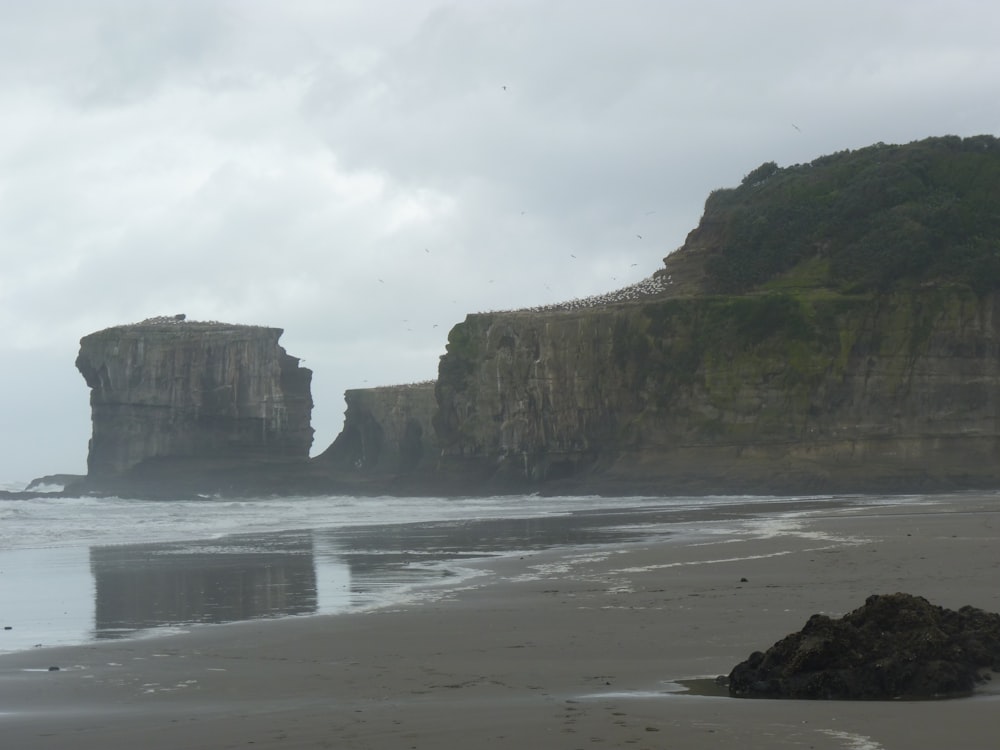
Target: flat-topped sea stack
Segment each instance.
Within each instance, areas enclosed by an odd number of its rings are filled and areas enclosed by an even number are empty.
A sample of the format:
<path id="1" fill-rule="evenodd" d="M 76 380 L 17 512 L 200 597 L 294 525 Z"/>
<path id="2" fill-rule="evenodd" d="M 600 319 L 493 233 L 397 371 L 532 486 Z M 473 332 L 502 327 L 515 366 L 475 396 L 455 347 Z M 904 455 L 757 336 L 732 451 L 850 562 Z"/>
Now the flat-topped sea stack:
<path id="1" fill-rule="evenodd" d="M 90 387 L 93 431 L 89 447 L 87 484 L 101 489 L 138 483 L 154 490 L 158 481 L 173 486 L 188 484 L 200 490 L 222 490 L 256 483 L 262 488 L 288 478 L 307 463 L 313 435 L 311 424 L 311 371 L 299 366 L 299 360 L 287 354 L 278 342 L 283 331 L 277 328 L 190 321 L 180 315 L 150 319 L 136 324 L 112 327 L 83 337 L 76 365 Z"/>

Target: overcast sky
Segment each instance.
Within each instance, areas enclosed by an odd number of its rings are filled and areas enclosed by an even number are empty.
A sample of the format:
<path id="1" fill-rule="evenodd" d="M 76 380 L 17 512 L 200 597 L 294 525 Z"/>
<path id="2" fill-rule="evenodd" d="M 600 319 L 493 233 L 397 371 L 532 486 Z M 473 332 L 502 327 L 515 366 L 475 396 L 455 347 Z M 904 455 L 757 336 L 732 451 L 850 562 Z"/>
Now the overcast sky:
<path id="1" fill-rule="evenodd" d="M 345 389 L 433 380 L 450 328 L 469 313 L 550 303 L 612 290 L 652 274 L 695 226 L 710 190 L 734 185 L 765 160 L 788 165 L 877 142 L 904 143 L 933 135 L 1000 134 L 1000 6 L 979 2 L 753 0 L 129 0 L 0 0 L 0 481 L 9 482 L 56 472 L 84 473 L 90 428 L 89 390 L 74 366 L 80 337 L 103 328 L 165 314 L 284 328 L 281 344 L 313 371 L 315 454 L 327 447 L 342 427 Z"/>

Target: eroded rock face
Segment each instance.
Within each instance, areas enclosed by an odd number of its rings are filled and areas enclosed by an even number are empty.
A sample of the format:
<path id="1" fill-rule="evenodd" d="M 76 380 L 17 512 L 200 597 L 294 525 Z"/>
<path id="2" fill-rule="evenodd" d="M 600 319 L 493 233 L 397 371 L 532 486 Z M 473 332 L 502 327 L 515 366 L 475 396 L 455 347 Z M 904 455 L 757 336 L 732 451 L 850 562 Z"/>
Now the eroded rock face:
<path id="1" fill-rule="evenodd" d="M 88 458 L 88 480 L 115 479 L 140 472 L 152 462 L 210 464 L 214 461 L 232 471 L 260 462 L 307 460 L 312 440 L 310 372 L 278 344 L 282 329 L 187 321 L 180 316 L 106 329 L 83 337 L 76 365 L 90 387 L 93 429 Z"/>
<path id="2" fill-rule="evenodd" d="M 440 362 L 435 423 L 444 466 L 478 465 L 484 475 L 505 473 L 531 483 L 567 478 L 668 491 L 799 492 L 907 490 L 994 486 L 1000 481 L 1000 329 L 1000 294 L 977 295 L 965 287 L 942 285 L 871 296 L 766 294 L 739 296 L 676 296 L 578 311 L 517 312 L 471 315 L 451 331 L 447 352 Z"/>
<path id="3" fill-rule="evenodd" d="M 436 409 L 433 381 L 407 385 L 348 390 L 345 394 L 346 407 L 344 428 L 331 446 L 314 459 L 314 463 L 333 471 L 341 479 L 389 478 L 412 475 L 416 472 L 431 472 L 438 449 L 432 425 L 432 417 Z"/>
<path id="4" fill-rule="evenodd" d="M 816 614 L 811 617 L 801 631 L 788 635 L 765 652 L 756 652 L 733 669 L 728 678 L 730 694 L 735 697 L 856 700 L 921 699 L 961 696 L 970 693 L 977 683 L 989 678 L 989 670 L 1000 671 L 1000 615 L 967 606 L 955 611 L 932 605 L 924 598 L 903 593 L 870 596 L 863 606 L 838 619 Z"/>

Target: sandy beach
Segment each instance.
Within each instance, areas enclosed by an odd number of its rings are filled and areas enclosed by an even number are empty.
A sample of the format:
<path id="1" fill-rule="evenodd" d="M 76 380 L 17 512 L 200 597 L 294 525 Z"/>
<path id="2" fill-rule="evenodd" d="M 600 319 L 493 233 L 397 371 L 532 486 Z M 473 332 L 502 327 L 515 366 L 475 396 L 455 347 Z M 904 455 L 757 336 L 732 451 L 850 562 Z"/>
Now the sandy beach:
<path id="1" fill-rule="evenodd" d="M 484 574 L 432 600 L 403 608 L 201 627 L 180 635 L 0 655 L 0 730 L 5 748 L 31 748 L 372 748 L 798 748 L 866 750 L 997 747 L 999 692 L 986 688 L 970 698 L 930 702 L 865 702 L 750 701 L 686 692 L 684 681 L 724 674 L 754 650 L 763 650 L 819 612 L 837 616 L 857 607 L 872 593 L 909 592 L 951 609 L 967 604 L 1000 612 L 1000 516 L 994 495 L 948 496 L 930 504 L 831 509 L 759 524 L 748 534 L 698 534 L 653 542 L 535 554 L 484 564 Z"/>

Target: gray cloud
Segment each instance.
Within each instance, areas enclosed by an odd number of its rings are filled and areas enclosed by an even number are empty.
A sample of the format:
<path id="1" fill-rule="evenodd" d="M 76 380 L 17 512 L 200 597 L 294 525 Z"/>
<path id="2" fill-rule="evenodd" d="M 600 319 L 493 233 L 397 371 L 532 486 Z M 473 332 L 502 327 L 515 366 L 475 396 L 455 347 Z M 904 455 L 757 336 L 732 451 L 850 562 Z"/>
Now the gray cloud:
<path id="1" fill-rule="evenodd" d="M 832 151 L 948 133 L 967 135 L 1000 130 L 1000 107 L 989 94 L 1000 70 L 994 33 L 1000 11 L 974 2 L 849 2 L 823 6 L 778 0 L 750 3 L 712 1 L 484 0 L 476 3 L 219 0 L 142 4 L 121 0 L 0 2 L 0 314 L 5 371 L 0 378 L 0 479 L 24 479 L 52 471 L 83 471 L 89 427 L 86 387 L 72 367 L 79 337 L 103 327 L 165 313 L 283 327 L 285 347 L 314 370 L 316 451 L 324 449 L 340 429 L 343 389 L 434 378 L 449 328 L 470 312 L 542 304 L 606 291 L 651 274 L 695 225 L 708 192 L 732 184 L 763 161 L 803 162 Z"/>

